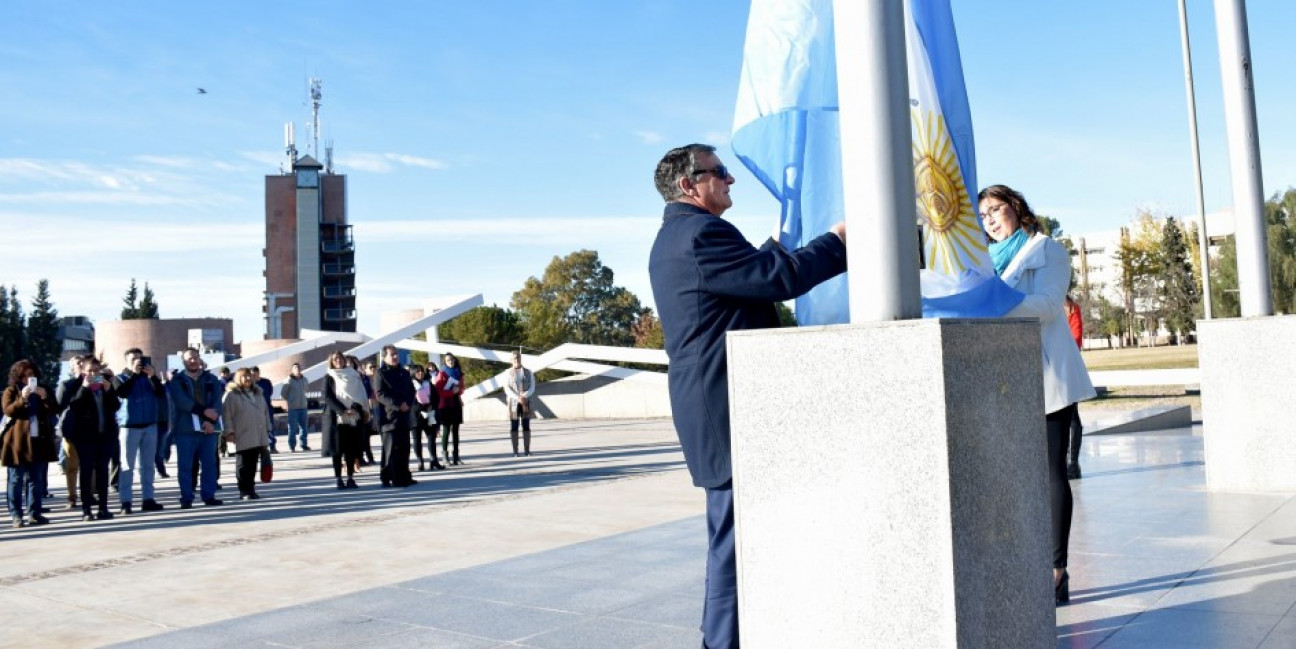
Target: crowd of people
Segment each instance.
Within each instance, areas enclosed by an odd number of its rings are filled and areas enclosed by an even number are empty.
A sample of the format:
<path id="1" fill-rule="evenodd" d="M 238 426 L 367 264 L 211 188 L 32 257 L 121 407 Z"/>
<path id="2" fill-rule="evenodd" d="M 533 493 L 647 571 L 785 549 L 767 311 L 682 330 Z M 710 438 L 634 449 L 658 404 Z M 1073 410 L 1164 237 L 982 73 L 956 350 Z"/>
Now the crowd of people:
<path id="1" fill-rule="evenodd" d="M 271 479 L 267 468 L 277 451 L 272 383 L 254 367 L 209 371 L 196 348 L 182 353 L 183 369 L 160 373 L 138 347 L 126 350 L 121 371 L 115 373 L 92 355 L 74 358 L 69 376 L 54 386 L 44 381 L 36 364 L 24 359 L 11 366 L 2 399 L 4 419 L 0 427 L 0 463 L 8 470 L 7 507 L 13 528 L 47 524 L 45 500 L 53 497 L 48 480 L 50 463 L 60 464 L 66 481 L 67 510 L 80 510 L 83 522 L 166 509 L 156 498 L 155 477 L 169 478 L 166 468 L 174 452 L 180 509 L 219 505 L 221 458 L 233 454 L 240 500 L 258 500 L 257 478 Z M 331 458 L 337 490 L 359 488 L 354 476 L 359 468 L 378 463 L 381 488 L 402 488 L 417 484 L 410 467 L 410 450 L 415 450 L 418 471 L 437 471 L 464 464 L 460 454 L 464 375 L 454 354 L 444 354 L 441 365 L 401 365 L 395 346 L 384 346 L 377 362 L 335 352 L 330 357 L 321 395 L 321 453 Z M 514 457 L 519 456 L 518 429 L 524 430 L 523 454 L 530 456 L 531 399 L 536 385 L 534 374 L 522 366 L 520 354 L 514 353 L 504 386 L 510 413 Z M 285 404 L 290 452 L 309 451 L 307 382 L 299 365 L 294 365 L 279 394 Z M 372 436 L 381 436 L 381 458 L 374 459 Z M 109 486 L 117 491 L 118 512 L 110 508 Z"/>

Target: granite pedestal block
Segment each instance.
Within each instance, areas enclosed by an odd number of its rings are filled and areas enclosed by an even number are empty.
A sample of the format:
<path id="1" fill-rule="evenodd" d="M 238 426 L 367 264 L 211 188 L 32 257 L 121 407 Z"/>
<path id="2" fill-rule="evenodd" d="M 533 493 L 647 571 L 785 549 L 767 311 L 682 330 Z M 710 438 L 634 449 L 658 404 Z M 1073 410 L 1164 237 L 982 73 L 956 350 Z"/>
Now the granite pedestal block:
<path id="1" fill-rule="evenodd" d="M 1040 332 L 1035 320 L 926 320 L 730 333 L 728 343 L 742 643 L 747 649 L 907 647 L 938 648 L 1044 648 L 1055 644 Z"/>
<path id="2" fill-rule="evenodd" d="M 1218 491 L 1296 492 L 1296 426 L 1293 422 L 1296 391 L 1296 315 L 1205 320 L 1198 323 L 1205 467 L 1208 489 Z"/>

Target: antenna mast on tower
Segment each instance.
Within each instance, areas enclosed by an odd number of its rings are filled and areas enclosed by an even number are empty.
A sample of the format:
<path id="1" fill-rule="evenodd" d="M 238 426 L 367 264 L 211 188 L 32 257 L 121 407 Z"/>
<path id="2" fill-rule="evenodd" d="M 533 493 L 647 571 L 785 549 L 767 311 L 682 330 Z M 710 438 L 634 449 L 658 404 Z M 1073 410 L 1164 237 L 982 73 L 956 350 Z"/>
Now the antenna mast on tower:
<path id="1" fill-rule="evenodd" d="M 318 160 L 319 154 L 320 119 L 319 114 L 322 101 L 322 80 L 312 76 L 309 80 L 309 91 L 312 104 L 312 117 L 310 125 L 312 136 L 312 145 L 311 154 Z"/>
<path id="2" fill-rule="evenodd" d="M 284 129 L 285 141 L 285 151 L 288 161 L 288 169 L 292 169 L 298 158 L 298 153 L 295 144 L 294 126 L 292 122 L 287 122 Z"/>

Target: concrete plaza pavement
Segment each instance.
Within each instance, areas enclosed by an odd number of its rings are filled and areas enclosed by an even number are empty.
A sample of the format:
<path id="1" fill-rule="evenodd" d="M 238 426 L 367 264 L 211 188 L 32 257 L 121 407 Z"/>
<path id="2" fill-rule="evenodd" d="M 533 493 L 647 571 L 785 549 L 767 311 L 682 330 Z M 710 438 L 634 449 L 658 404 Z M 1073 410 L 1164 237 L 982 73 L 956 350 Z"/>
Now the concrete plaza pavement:
<path id="1" fill-rule="evenodd" d="M 376 470 L 364 473 L 360 490 L 336 491 L 326 460 L 315 454 L 276 455 L 276 481 L 262 487 L 263 501 L 181 511 L 175 507 L 175 479 L 161 481 L 167 511 L 92 523 L 72 522 L 72 513 L 54 512 L 55 524 L 0 533 L 5 562 L 0 563 L 0 647 L 407 647 L 591 649 L 698 647 L 705 541 L 702 494 L 690 484 L 668 420 L 536 422 L 535 457 L 514 459 L 500 424 L 465 425 L 464 468 L 418 475 L 421 484 L 406 490 L 376 488 Z M 1189 429 L 1088 437 L 1083 451 L 1084 479 L 1073 482 L 1076 510 L 1071 544 L 1072 604 L 1057 610 L 1058 647 L 1190 647 L 1272 649 L 1296 647 L 1296 494 L 1222 494 L 1205 491 L 1200 426 Z M 232 486 L 232 465 L 227 459 L 223 482 Z"/>

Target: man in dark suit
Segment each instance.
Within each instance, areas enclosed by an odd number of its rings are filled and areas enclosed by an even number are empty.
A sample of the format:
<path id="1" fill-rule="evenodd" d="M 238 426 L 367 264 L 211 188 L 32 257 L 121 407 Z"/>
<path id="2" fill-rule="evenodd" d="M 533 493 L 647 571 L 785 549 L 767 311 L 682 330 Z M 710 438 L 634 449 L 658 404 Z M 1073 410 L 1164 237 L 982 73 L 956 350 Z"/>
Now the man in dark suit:
<path id="1" fill-rule="evenodd" d="M 649 272 L 655 301 L 660 316 L 669 362 L 669 389 L 674 423 L 694 485 L 706 489 L 709 543 L 705 600 L 702 627 L 705 649 L 738 648 L 736 564 L 734 545 L 731 456 L 725 337 L 726 331 L 778 327 L 779 321 L 774 303 L 802 295 L 818 284 L 846 270 L 845 224 L 840 223 L 799 250 L 788 251 L 772 238 L 758 249 L 752 246 L 733 225 L 719 218 L 732 204 L 728 190 L 735 181 L 709 145 L 693 144 L 670 150 L 656 167 L 655 184 L 666 203 L 663 223 L 650 254 Z"/>

